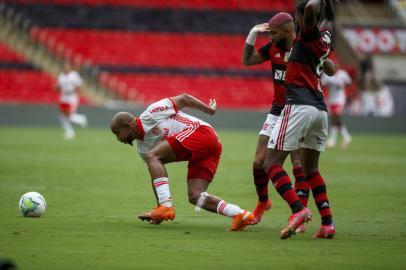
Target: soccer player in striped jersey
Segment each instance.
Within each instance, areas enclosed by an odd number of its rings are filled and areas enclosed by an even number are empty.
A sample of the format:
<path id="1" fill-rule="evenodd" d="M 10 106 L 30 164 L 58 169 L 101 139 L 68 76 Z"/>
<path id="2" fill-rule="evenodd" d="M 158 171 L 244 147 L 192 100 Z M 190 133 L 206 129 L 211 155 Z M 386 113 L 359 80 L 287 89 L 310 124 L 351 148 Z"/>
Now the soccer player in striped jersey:
<path id="1" fill-rule="evenodd" d="M 322 223 L 320 228 L 313 237 L 320 238 L 333 238 L 336 232 L 333 224 L 333 220 L 324 180 L 319 171 L 318 164 L 320 153 L 324 150 L 327 137 L 327 128 L 328 122 L 327 111 L 320 85 L 320 76 L 323 70 L 324 64 L 330 52 L 331 47 L 332 21 L 334 17 L 334 8 L 331 0 L 310 0 L 297 6 L 295 18 L 298 31 L 298 38 L 294 44 L 287 64 L 285 81 L 286 99 L 286 104 L 269 139 L 267 156 L 264 167 L 278 192 L 290 206 L 292 214 L 287 225 L 281 232 L 281 239 L 289 238 L 303 223 L 311 220 L 312 215 L 309 209 L 299 199 L 292 187 L 291 180 L 283 168 L 284 162 L 289 152 L 302 148 L 302 164 L 306 180 L 310 185 L 316 203 L 321 216 Z M 319 22 L 322 7 L 325 11 L 325 19 L 319 29 Z"/>
<path id="2" fill-rule="evenodd" d="M 263 63 L 269 61 L 271 65 L 274 88 L 274 98 L 272 106 L 259 133 L 257 145 L 253 165 L 253 175 L 258 201 L 253 212 L 255 218 L 253 224 L 259 223 L 265 211 L 270 209 L 272 204 L 268 194 L 268 186 L 269 178 L 263 168 L 263 165 L 266 157 L 268 141 L 277 120 L 285 104 L 285 78 L 286 66 L 291 49 L 296 36 L 293 17 L 289 13 L 283 12 L 279 12 L 272 17 L 269 22 L 257 25 L 252 28 L 247 38 L 243 51 L 241 60 L 244 65 L 258 65 Z M 301 166 L 300 159 L 300 150 L 290 152 L 291 161 L 293 166 L 293 174 L 295 178 L 295 189 L 299 196 L 307 199 L 308 195 L 303 193 L 309 190 L 307 186 Z M 259 49 L 255 50 L 256 36 L 261 33 L 268 33 L 270 37 L 270 41 Z"/>
<path id="3" fill-rule="evenodd" d="M 196 212 L 202 208 L 208 211 L 221 214 L 233 218 L 230 231 L 241 231 L 255 218 L 251 213 L 208 193 L 207 189 L 216 172 L 222 150 L 222 145 L 215 131 L 211 125 L 195 117 L 180 111 L 186 107 L 196 109 L 208 114 L 213 115 L 216 111 L 216 100 L 210 100 L 209 106 L 188 93 L 173 97 L 164 99 L 151 104 L 138 118 L 127 112 L 119 112 L 113 118 L 111 124 L 111 130 L 120 142 L 132 145 L 135 139 L 137 146 L 137 151 L 146 163 L 151 177 L 153 188 L 158 206 L 138 217 L 142 220 L 146 220 L 153 224 L 160 224 L 162 221 L 175 218 L 175 211 L 169 187 L 168 175 L 164 164 L 172 162 L 188 161 L 187 185 L 189 202 L 196 205 Z"/>

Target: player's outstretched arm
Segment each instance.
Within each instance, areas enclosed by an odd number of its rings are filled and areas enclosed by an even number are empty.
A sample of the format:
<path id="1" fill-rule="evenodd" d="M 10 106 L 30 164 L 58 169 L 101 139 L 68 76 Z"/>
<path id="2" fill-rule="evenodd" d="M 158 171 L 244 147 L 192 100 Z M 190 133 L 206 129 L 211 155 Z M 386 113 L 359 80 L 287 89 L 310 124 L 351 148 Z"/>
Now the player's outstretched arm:
<path id="1" fill-rule="evenodd" d="M 269 27 L 268 23 L 262 23 L 264 24 L 260 24 L 253 27 L 250 32 L 246 39 L 246 42 L 244 46 L 242 55 L 241 59 L 241 63 L 248 66 L 251 65 L 256 65 L 265 62 L 265 60 L 258 52 L 255 48 L 255 44 L 258 34 L 262 33 L 269 32 Z"/>
<path id="2" fill-rule="evenodd" d="M 192 96 L 188 94 L 182 94 L 171 98 L 175 105 L 178 110 L 180 110 L 186 107 L 196 109 L 201 111 L 210 115 L 213 115 L 216 111 L 217 105 L 215 99 L 210 99 L 210 103 L 208 104 L 207 104 Z"/>

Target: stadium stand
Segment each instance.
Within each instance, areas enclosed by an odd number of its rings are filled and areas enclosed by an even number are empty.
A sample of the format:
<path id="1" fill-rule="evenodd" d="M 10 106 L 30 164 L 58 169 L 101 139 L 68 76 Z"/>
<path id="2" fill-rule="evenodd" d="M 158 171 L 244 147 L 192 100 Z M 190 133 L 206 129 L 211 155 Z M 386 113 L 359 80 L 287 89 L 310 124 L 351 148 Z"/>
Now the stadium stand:
<path id="1" fill-rule="evenodd" d="M 58 93 L 52 89 L 55 82 L 55 80 L 53 76 L 35 68 L 32 64 L 28 63 L 24 56 L 16 52 L 6 45 L 1 43 L 0 44 L 0 103 L 28 103 L 55 104 L 58 100 Z M 83 98 L 82 99 L 85 103 L 89 102 L 84 98 Z"/>
<path id="2" fill-rule="evenodd" d="M 80 59 L 79 64 L 86 63 L 100 70 L 99 81 L 120 99 L 148 103 L 159 98 L 185 91 L 192 92 L 204 100 L 214 97 L 218 99 L 223 108 L 264 109 L 268 109 L 272 102 L 273 90 L 269 64 L 248 68 L 239 63 L 246 32 L 255 24 L 267 21 L 271 15 L 279 10 L 293 10 L 294 1 L 277 1 L 271 6 L 268 1 L 162 1 L 77 1 L 51 0 L 49 1 L 13 1 L 8 4 L 31 22 L 30 36 L 60 58 L 71 60 Z M 267 37 L 259 38 L 260 44 L 265 44 Z"/>
<path id="3" fill-rule="evenodd" d="M 97 81 L 120 99 L 135 101 L 146 103 L 161 97 L 185 91 L 192 92 L 204 100 L 213 96 L 220 100 L 223 107 L 229 108 L 266 109 L 272 101 L 272 84 L 269 64 L 247 68 L 240 63 L 240 57 L 246 34 L 253 25 L 266 21 L 276 12 L 283 10 L 293 12 L 294 0 L 278 1 L 253 0 L 249 1 L 229 0 L 221 1 L 185 0 L 151 1 L 110 0 L 6 0 L 7 4 L 29 21 L 31 26 L 29 33 L 32 39 L 44 45 L 46 49 L 62 59 L 92 67 L 97 70 Z M 349 18 L 353 17 L 352 12 L 358 12 L 359 16 L 379 17 L 378 5 L 369 1 L 354 1 L 340 9 Z M 356 94 L 357 69 L 353 64 L 344 62 L 342 66 L 352 75 L 354 83 L 348 91 L 350 96 Z M 391 11 L 387 8 L 381 17 L 390 20 Z M 266 36 L 259 40 L 264 44 Z"/>
<path id="4" fill-rule="evenodd" d="M 31 0 L 13 0 L 22 3 L 41 3 L 67 5 L 77 4 L 84 5 L 103 5 L 126 6 L 146 8 L 146 7 L 153 8 L 172 8 L 195 9 L 206 9 L 229 10 L 241 10 L 264 11 L 277 11 L 294 10 L 294 1 L 279 0 L 269 1 L 247 0 L 243 1 L 239 0 L 224 0 L 220 1 L 216 0 L 168 0 L 164 1 L 160 0 L 136 0 L 138 1 L 130 0 L 41 0 L 37 1 Z"/>

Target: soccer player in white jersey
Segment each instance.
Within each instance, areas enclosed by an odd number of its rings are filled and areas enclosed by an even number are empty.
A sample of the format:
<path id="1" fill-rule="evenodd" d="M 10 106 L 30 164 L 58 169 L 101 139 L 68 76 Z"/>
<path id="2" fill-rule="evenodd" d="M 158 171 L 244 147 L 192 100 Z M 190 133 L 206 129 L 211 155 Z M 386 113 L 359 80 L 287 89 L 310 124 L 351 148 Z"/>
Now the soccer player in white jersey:
<path id="1" fill-rule="evenodd" d="M 111 130 L 120 142 L 132 145 L 135 139 L 138 153 L 146 163 L 151 177 L 153 189 L 156 196 L 157 207 L 139 216 L 140 220 L 146 220 L 153 224 L 158 224 L 165 220 L 172 220 L 176 217 L 169 186 L 168 175 L 164 164 L 172 162 L 188 161 L 187 185 L 189 202 L 196 205 L 196 211 L 205 210 L 227 216 L 233 219 L 230 231 L 242 231 L 254 219 L 254 215 L 236 205 L 227 203 L 223 200 L 208 193 L 207 188 L 212 181 L 217 168 L 222 150 L 222 146 L 213 127 L 199 119 L 180 111 L 186 107 L 196 109 L 211 115 L 215 114 L 216 108 L 215 100 L 211 100 L 209 105 L 188 94 L 184 94 L 170 98 L 166 98 L 151 104 L 138 118 L 127 112 L 118 112 L 111 121 Z"/>
<path id="2" fill-rule="evenodd" d="M 57 81 L 56 88 L 60 91 L 59 104 L 59 117 L 61 125 L 65 132 L 64 136 L 66 140 L 67 139 L 74 139 L 75 133 L 72 124 L 76 124 L 86 128 L 87 124 L 87 119 L 85 115 L 77 113 L 77 109 L 79 104 L 79 97 L 78 93 L 82 84 L 82 80 L 80 76 L 76 71 L 72 70 L 69 64 L 64 65 L 64 71 L 58 76 Z"/>
<path id="3" fill-rule="evenodd" d="M 331 115 L 332 124 L 330 132 L 329 137 L 326 144 L 327 147 L 333 147 L 336 145 L 338 132 L 340 132 L 342 138 L 341 147 L 346 148 L 351 141 L 351 137 L 342 119 L 342 112 L 345 105 L 346 100 L 345 87 L 353 82 L 350 77 L 346 71 L 342 69 L 337 69 L 335 75 L 329 76 L 323 73 L 321 79 L 322 85 L 326 86 L 328 90 L 329 94 L 328 101 L 329 111 Z"/>

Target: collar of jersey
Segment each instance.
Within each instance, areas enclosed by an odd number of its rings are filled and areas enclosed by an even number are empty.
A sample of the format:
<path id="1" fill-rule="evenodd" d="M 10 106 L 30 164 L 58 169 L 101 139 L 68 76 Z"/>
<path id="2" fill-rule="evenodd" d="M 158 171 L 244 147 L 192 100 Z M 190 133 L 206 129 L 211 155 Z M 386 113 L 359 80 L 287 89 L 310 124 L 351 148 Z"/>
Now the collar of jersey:
<path id="1" fill-rule="evenodd" d="M 145 132 L 141 121 L 140 118 L 136 117 L 135 119 L 135 123 L 137 126 L 140 133 L 140 138 L 141 136 L 140 140 L 143 140 L 145 135 Z"/>

